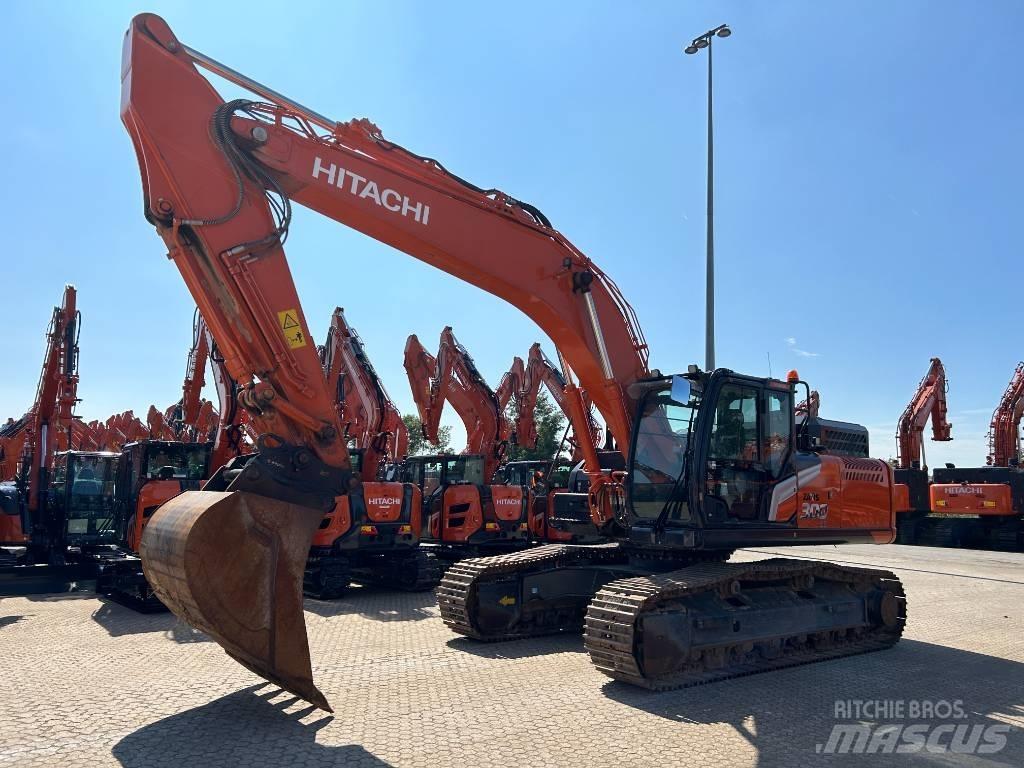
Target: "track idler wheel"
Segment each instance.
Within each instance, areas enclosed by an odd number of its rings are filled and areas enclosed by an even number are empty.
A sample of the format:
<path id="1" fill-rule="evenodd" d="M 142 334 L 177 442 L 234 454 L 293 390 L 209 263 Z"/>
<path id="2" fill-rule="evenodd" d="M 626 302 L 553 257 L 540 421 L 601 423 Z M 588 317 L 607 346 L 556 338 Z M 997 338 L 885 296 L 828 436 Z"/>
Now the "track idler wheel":
<path id="1" fill-rule="evenodd" d="M 303 575 L 312 537 L 322 518 L 321 511 L 246 492 L 193 491 L 182 494 L 161 506 L 145 528 L 139 549 L 145 575 L 160 600 L 180 619 L 215 639 L 231 657 L 258 675 L 326 711 L 332 711 L 324 695 L 314 685 L 303 613 Z"/>

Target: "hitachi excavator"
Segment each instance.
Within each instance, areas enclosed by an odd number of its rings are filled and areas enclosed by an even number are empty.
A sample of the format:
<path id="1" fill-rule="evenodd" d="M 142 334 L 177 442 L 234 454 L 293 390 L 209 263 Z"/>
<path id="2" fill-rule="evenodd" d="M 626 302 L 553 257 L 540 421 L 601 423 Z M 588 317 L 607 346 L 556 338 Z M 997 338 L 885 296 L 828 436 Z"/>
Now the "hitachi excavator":
<path id="1" fill-rule="evenodd" d="M 80 315 L 77 309 L 77 290 L 68 284 L 64 290 L 62 304 L 54 307 L 46 336 L 46 349 L 34 403 L 24 418 L 6 430 L 5 463 L 14 469 L 14 483 L 4 495 L 8 499 L 0 518 L 0 544 L 29 546 L 29 557 L 63 558 L 68 535 L 67 519 L 75 514 L 65 507 L 65 498 L 55 495 L 51 498 L 51 485 L 57 452 L 67 450 L 71 442 L 78 383 L 78 350 Z"/>
<path id="2" fill-rule="evenodd" d="M 599 459 L 622 461 L 618 451 L 600 451 L 604 438 L 603 431 L 593 415 L 592 403 L 586 393 L 581 391 L 589 429 L 581 436 L 576 434 L 572 426 L 571 414 L 566 401 L 566 381 L 561 371 L 543 352 L 539 343 L 534 343 L 529 351 L 527 363 L 524 368 L 514 434 L 518 445 L 527 449 L 536 447 L 538 437 L 535 414 L 541 386 L 545 387 L 558 407 L 570 420 L 570 426 L 563 441 L 568 443 L 571 453 L 572 464 L 578 466 L 575 471 L 556 455 L 547 460 L 523 460 L 510 462 L 503 466 L 503 479 L 511 485 L 523 485 L 528 488 L 528 529 L 533 540 L 544 542 L 579 542 L 591 539 L 597 530 L 561 530 L 557 527 L 558 521 L 548 513 L 555 511 L 555 497 L 581 481 L 585 488 L 586 480 L 579 470 L 583 463 L 582 439 L 595 446 Z M 584 517 L 589 523 L 589 511 L 583 506 Z"/>
<path id="3" fill-rule="evenodd" d="M 464 424 L 467 436 L 466 448 L 462 451 L 463 455 L 478 455 L 483 457 L 483 479 L 488 482 L 502 461 L 513 427 L 505 415 L 505 408 L 512 393 L 511 387 L 502 388 L 505 399 L 503 403 L 483 378 L 465 347 L 458 342 L 450 326 L 441 332 L 437 356 L 433 355 L 424 348 L 415 334 L 408 337 L 405 352 L 405 366 L 426 439 L 435 445 L 438 441 L 438 431 L 444 404 L 450 403 Z"/>
<path id="4" fill-rule="evenodd" d="M 538 438 L 535 420 L 535 411 L 541 385 L 545 387 L 560 410 L 569 418 L 570 413 L 565 397 L 566 381 L 558 367 L 545 355 L 539 343 L 534 343 L 530 349 L 525 370 L 522 398 L 518 412 L 516 426 L 517 441 L 522 447 L 531 448 L 535 446 Z M 604 443 L 603 431 L 594 417 L 590 399 L 583 392 L 588 422 L 588 430 L 581 435 L 572 433 L 570 443 L 574 460 L 582 460 L 583 456 L 581 442 L 586 440 L 597 449 Z"/>
<path id="5" fill-rule="evenodd" d="M 375 480 L 380 475 L 384 464 L 397 462 L 408 454 L 409 435 L 398 408 L 385 389 L 369 358 L 359 334 L 347 322 L 343 309 L 339 307 L 334 310 L 326 341 L 320 352 L 328 387 L 336 393 L 336 404 L 345 435 L 362 454 L 362 475 L 365 480 Z"/>
<path id="6" fill-rule="evenodd" d="M 795 374 L 784 382 L 720 370 L 669 375 L 648 367 L 648 350 L 634 313 L 609 276 L 568 241 L 537 208 L 499 191 L 475 186 L 431 160 L 389 141 L 367 119 L 341 123 L 324 117 L 180 42 L 161 18 L 148 14 L 134 18 L 123 50 L 121 114 L 137 153 L 143 184 L 143 211 L 162 239 L 206 319 L 260 434 L 259 455 L 238 471 L 222 470 L 204 491 L 184 493 L 156 511 L 142 538 L 145 572 L 165 603 L 180 617 L 218 641 L 232 657 L 261 676 L 324 709 L 330 705 L 313 681 L 302 613 L 302 577 L 310 541 L 326 514 L 360 502 L 366 487 L 353 472 L 343 434 L 282 249 L 295 201 L 487 291 L 521 309 L 554 341 L 565 362 L 566 400 L 575 430 L 589 429 L 580 387 L 586 389 L 627 460 L 624 470 L 602 472 L 592 445 L 582 443 L 591 484 L 584 500 L 607 543 L 595 546 L 549 545 L 501 556 L 461 561 L 451 567 L 437 592 L 444 621 L 458 633 L 490 640 L 585 628 L 585 644 L 596 667 L 617 679 L 652 688 L 670 688 L 889 647 L 899 639 L 906 617 L 901 582 L 890 572 L 808 560 L 724 561 L 736 547 L 859 542 L 890 543 L 894 536 L 894 476 L 886 462 L 824 453 L 794 428 Z M 263 99 L 224 101 L 198 70 L 211 71 Z"/>
<path id="7" fill-rule="evenodd" d="M 925 456 L 924 441 L 924 429 L 930 418 L 932 429 L 932 441 L 951 441 L 951 426 L 947 418 L 947 383 L 944 366 L 938 357 L 931 359 L 929 368 L 901 416 L 897 428 L 897 467 L 895 471 L 896 482 L 907 487 L 907 499 L 906 510 L 897 510 L 897 543 L 914 544 L 922 527 L 928 527 L 930 535 L 932 526 L 924 521 L 928 516 L 930 508 L 928 467 Z"/>
<path id="8" fill-rule="evenodd" d="M 492 482 L 502 459 L 513 428 L 504 411 L 513 392 L 512 382 L 506 380 L 500 398 L 485 381 L 468 352 L 456 339 L 451 328 L 446 326 L 442 332 L 436 357 L 425 350 L 414 334 L 408 338 L 405 350 L 405 366 L 426 439 L 436 444 L 444 402 L 450 403 L 464 424 L 467 435 L 466 449 L 459 455 L 421 455 L 407 457 L 398 468 L 398 478 L 419 487 L 423 500 L 421 541 L 446 561 L 524 548 L 530 543 L 527 515 L 529 492 L 527 487 Z M 511 379 L 516 376 L 519 367 L 513 362 Z"/>
<path id="9" fill-rule="evenodd" d="M 1018 364 L 993 414 L 988 435 L 989 449 L 985 467 L 954 467 L 950 465 L 932 470 L 932 483 L 928 488 L 931 513 L 920 523 L 918 543 L 949 547 L 978 546 L 1018 552 L 1024 547 L 1024 472 L 1021 468 L 1020 424 L 1024 408 L 1024 362 Z"/>
<path id="10" fill-rule="evenodd" d="M 341 308 L 335 308 L 325 345 L 318 352 L 327 388 L 332 398 L 343 441 L 356 443 L 350 454 L 350 468 L 356 482 L 361 481 L 362 493 L 342 499 L 332 513 L 327 514 L 313 538 L 305 573 L 305 589 L 310 595 L 325 599 L 339 597 L 351 581 L 381 584 L 409 591 L 423 591 L 434 588 L 441 578 L 441 567 L 433 553 L 418 548 L 422 501 L 420 489 L 399 482 L 382 481 L 383 466 L 408 452 L 408 433 L 398 409 L 391 400 L 370 361 L 360 337 L 348 323 Z"/>

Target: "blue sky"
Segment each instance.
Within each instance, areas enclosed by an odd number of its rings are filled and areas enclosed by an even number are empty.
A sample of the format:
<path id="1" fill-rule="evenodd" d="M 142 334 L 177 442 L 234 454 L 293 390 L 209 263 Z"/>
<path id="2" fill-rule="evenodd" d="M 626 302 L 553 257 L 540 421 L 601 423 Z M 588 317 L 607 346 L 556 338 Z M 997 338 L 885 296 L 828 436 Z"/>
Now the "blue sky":
<path id="1" fill-rule="evenodd" d="M 8 115 L 0 127 L 5 156 L 4 333 L 1 338 L 0 417 L 23 414 L 34 395 L 49 314 L 66 281 L 77 285 L 83 317 L 79 413 L 88 419 L 177 400 L 191 335 L 192 299 L 141 211 L 141 188 L 134 154 L 118 115 L 121 39 L 132 15 L 144 9 L 162 14 L 183 41 L 337 120 L 368 116 L 393 140 L 438 159 L 459 175 L 534 203 L 579 247 L 613 276 L 636 309 L 653 351 L 651 364 L 667 372 L 703 360 L 706 61 L 680 51 L 692 36 L 725 21 L 735 33 L 715 46 L 718 364 L 748 373 L 782 375 L 793 366 L 822 393 L 822 416 L 862 422 L 871 429 L 875 456 L 894 454 L 894 423 L 934 354 L 946 362 L 954 442 L 927 445 L 930 462 L 981 463 L 988 418 L 1024 349 L 1018 339 L 1021 153 L 1024 5 L 1014 2 L 756 2 L 374 3 L 6 2 L 0 41 Z M 290 261 L 311 330 L 322 339 L 334 305 L 344 305 L 393 397 L 412 411 L 401 353 L 411 331 L 430 344 L 449 323 L 492 384 L 537 339 L 554 348 L 524 316 L 508 305 L 337 224 L 299 208 L 287 243 Z"/>

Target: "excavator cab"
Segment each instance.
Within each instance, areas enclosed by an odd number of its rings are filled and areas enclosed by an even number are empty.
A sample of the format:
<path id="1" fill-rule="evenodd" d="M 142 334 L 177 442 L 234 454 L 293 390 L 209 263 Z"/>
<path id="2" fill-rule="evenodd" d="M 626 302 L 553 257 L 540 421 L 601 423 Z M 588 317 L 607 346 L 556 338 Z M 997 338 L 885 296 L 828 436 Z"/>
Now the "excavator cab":
<path id="1" fill-rule="evenodd" d="M 0 482 L 0 564 L 7 564 L 15 562 L 24 552 L 24 545 L 29 541 L 26 533 L 27 527 L 25 519 L 26 513 L 16 483 L 10 482 Z"/>
<path id="2" fill-rule="evenodd" d="M 524 545 L 527 541 L 527 490 L 522 487 L 502 484 L 484 485 L 484 457 L 480 455 L 442 455 L 408 457 L 401 466 L 398 473 L 402 481 L 418 486 L 422 492 L 423 506 L 421 541 L 436 546 L 441 557 L 451 558 L 499 551 Z"/>
<path id="3" fill-rule="evenodd" d="M 832 452 L 819 440 L 810 440 L 794 421 L 793 406 L 795 383 L 745 376 L 721 369 L 712 373 L 693 371 L 686 375 L 637 382 L 638 412 L 624 485 L 631 521 L 629 536 L 634 541 L 656 541 L 659 546 L 716 549 L 792 540 L 794 528 L 815 543 L 883 540 L 893 533 L 892 471 L 885 462 L 852 456 L 841 449 Z M 859 435 L 862 427 L 840 424 L 845 435 Z"/>
<path id="4" fill-rule="evenodd" d="M 321 599 L 332 599 L 341 595 L 351 581 L 380 584 L 409 591 L 420 591 L 434 587 L 440 577 L 439 565 L 429 553 L 420 552 L 417 546 L 422 508 L 421 492 L 419 486 L 392 480 L 364 481 L 346 495 L 337 499 L 334 508 L 325 515 L 313 537 L 304 575 L 304 590 L 307 595 Z M 364 448 L 349 448 L 351 468 L 354 475 L 361 474 L 366 455 Z"/>
<path id="5" fill-rule="evenodd" d="M 114 483 L 117 454 L 110 452 L 65 451 L 56 455 L 47 496 L 47 510 L 43 523 L 52 552 L 65 554 L 68 549 L 81 549 L 113 543 L 117 537 L 114 522 Z"/>
<path id="6" fill-rule="evenodd" d="M 198 490 L 210 473 L 210 460 L 213 444 L 208 442 L 183 442 L 152 440 L 142 440 L 125 445 L 118 459 L 115 498 L 120 543 L 131 552 L 138 552 L 143 530 L 152 515 L 162 504 L 188 490 Z"/>
<path id="7" fill-rule="evenodd" d="M 546 460 L 524 460 L 508 462 L 501 467 L 495 477 L 495 482 L 501 482 L 510 486 L 517 486 L 527 489 L 527 519 L 529 534 L 534 541 L 547 542 L 561 542 L 574 540 L 572 534 L 555 529 L 548 524 L 548 512 L 558 494 L 564 493 L 568 490 L 573 467 L 569 461 L 559 459 L 554 461 Z"/>

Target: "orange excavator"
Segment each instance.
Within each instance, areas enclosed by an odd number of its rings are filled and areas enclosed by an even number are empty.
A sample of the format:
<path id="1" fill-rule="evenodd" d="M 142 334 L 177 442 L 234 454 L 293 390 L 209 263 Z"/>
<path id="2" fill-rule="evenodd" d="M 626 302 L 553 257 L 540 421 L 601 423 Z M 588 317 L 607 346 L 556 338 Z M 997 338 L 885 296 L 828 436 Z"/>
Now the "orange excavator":
<path id="1" fill-rule="evenodd" d="M 432 443 L 437 443 L 440 420 L 445 402 L 450 403 L 463 422 L 468 439 L 463 455 L 478 455 L 483 457 L 483 479 L 488 482 L 502 461 L 513 427 L 505 415 L 505 408 L 512 393 L 512 386 L 502 387 L 505 402 L 501 402 L 480 373 L 465 347 L 458 342 L 450 327 L 445 327 L 441 334 L 437 356 L 430 354 L 413 334 L 408 337 L 405 352 L 405 366 L 426 439 Z"/>
<path id="2" fill-rule="evenodd" d="M 897 519 L 897 542 L 902 543 L 915 543 L 923 520 L 928 517 L 930 507 L 928 467 L 925 456 L 924 441 L 924 429 L 930 418 L 932 429 L 932 441 L 951 441 L 951 426 L 947 417 L 947 392 L 948 388 L 944 367 L 940 358 L 931 358 L 929 368 L 901 416 L 897 428 L 897 468 L 895 472 L 896 481 L 908 488 L 907 510 L 899 513 Z"/>
<path id="3" fill-rule="evenodd" d="M 798 416 L 802 414 L 806 417 L 813 418 L 818 418 L 820 409 L 820 393 L 816 390 L 811 390 L 807 398 L 799 402 L 795 407 L 795 411 Z"/>
<path id="4" fill-rule="evenodd" d="M 545 386 L 554 401 L 568 418 L 569 412 L 565 394 L 566 381 L 561 372 L 543 352 L 539 343 L 534 343 L 530 350 L 523 380 L 523 387 L 516 425 L 516 434 L 519 445 L 528 448 L 535 447 L 538 437 L 535 419 L 535 411 L 541 385 Z M 603 431 L 593 415 L 593 410 L 589 399 L 584 392 L 584 400 L 588 421 L 588 430 L 581 436 L 573 433 L 570 444 L 574 461 L 582 460 L 583 456 L 581 441 L 585 440 L 598 449 L 604 442 Z"/>
<path id="5" fill-rule="evenodd" d="M 464 424 L 467 435 L 466 447 L 460 455 L 423 455 L 407 457 L 397 469 L 399 479 L 417 486 L 422 493 L 423 507 L 421 541 L 447 561 L 523 548 L 529 545 L 527 487 L 492 481 L 505 453 L 513 426 L 505 414 L 522 362 L 513 365 L 501 388 L 501 397 L 490 388 L 466 349 L 456 339 L 450 326 L 442 330 L 437 356 L 431 355 L 413 334 L 408 338 L 405 350 L 405 366 L 425 437 L 430 443 L 437 443 L 440 420 L 445 401 L 450 403 Z"/>
<path id="6" fill-rule="evenodd" d="M 197 439 L 197 426 L 203 401 L 201 394 L 205 383 L 205 370 L 210 351 L 208 337 L 205 331 L 205 324 L 198 308 L 194 311 L 192 344 L 187 355 L 186 370 L 182 388 L 182 396 L 180 400 L 165 411 L 165 418 L 176 436 L 182 439 Z"/>
<path id="7" fill-rule="evenodd" d="M 929 490 L 931 514 L 922 522 L 918 538 L 919 543 L 950 547 L 977 546 L 1013 551 L 1024 549 L 1024 473 L 1020 466 L 1020 423 L 1024 407 L 1024 363 L 1019 363 L 993 414 L 988 435 L 989 447 L 986 466 L 962 468 L 950 465 L 934 469 Z"/>
<path id="8" fill-rule="evenodd" d="M 375 480 L 380 476 L 384 465 L 396 463 L 408 454 L 409 435 L 398 408 L 385 389 L 369 358 L 359 334 L 347 322 L 343 309 L 339 307 L 333 313 L 326 341 L 320 352 L 328 387 L 336 393 L 336 404 L 345 435 L 361 454 L 362 475 L 364 480 Z"/>
<path id="9" fill-rule="evenodd" d="M 324 117 L 180 42 L 162 19 L 145 13 L 132 20 L 123 50 L 121 114 L 136 151 L 143 183 L 143 211 L 160 235 L 214 335 L 260 437 L 257 456 L 237 472 L 222 470 L 203 491 L 183 493 L 156 512 L 143 535 L 141 554 L 147 575 L 164 602 L 183 620 L 206 632 L 247 668 L 319 707 L 330 706 L 313 681 L 302 611 L 302 578 L 310 541 L 325 517 L 349 509 L 368 491 L 352 468 L 343 431 L 304 317 L 283 249 L 294 201 L 383 242 L 519 307 L 556 343 L 565 363 L 567 407 L 578 435 L 589 429 L 580 387 L 587 391 L 627 460 L 623 470 L 602 471 L 594 447 L 581 440 L 590 484 L 584 500 L 607 543 L 597 546 L 549 545 L 495 557 L 465 560 L 452 565 L 437 592 L 443 619 L 455 631 L 479 639 L 499 639 L 584 628 L 586 646 L 596 667 L 615 678 L 654 689 L 671 688 L 889 647 L 899 639 L 905 620 L 905 598 L 899 581 L 891 572 L 806 560 L 724 561 L 736 547 L 893 541 L 895 516 L 893 471 L 885 462 L 832 454 L 808 443 L 793 421 L 796 372 L 783 381 L 747 376 L 724 369 L 669 375 L 648 367 L 648 350 L 634 313 L 609 276 L 567 240 L 537 208 L 499 191 L 475 186 L 430 159 L 390 142 L 367 119 L 341 123 Z M 198 70 L 202 67 L 264 99 L 224 101 Z"/>
<path id="10" fill-rule="evenodd" d="M 30 557 L 62 557 L 68 541 L 68 519 L 72 513 L 64 505 L 66 499 L 50 493 L 54 467 L 59 452 L 66 451 L 71 443 L 74 418 L 73 410 L 77 401 L 80 314 L 77 309 L 77 290 L 68 284 L 64 290 L 62 305 L 54 307 L 46 336 L 47 345 L 34 403 L 24 418 L 10 425 L 4 436 L 5 479 L 11 479 L 7 466 L 14 470 L 14 483 L 0 491 L 5 500 L 0 518 L 0 544 L 28 545 Z"/>
<path id="11" fill-rule="evenodd" d="M 544 542 L 581 542 L 591 538 L 596 531 L 560 530 L 558 520 L 548 513 L 556 511 L 556 496 L 571 490 L 585 490 L 586 476 L 579 471 L 583 466 L 583 454 L 580 437 L 574 433 L 565 393 L 566 381 L 561 372 L 543 352 L 539 343 L 533 343 L 524 369 L 514 432 L 518 446 L 529 449 L 536 447 L 538 436 L 535 414 L 541 386 L 545 387 L 556 404 L 571 422 L 562 443 L 568 443 L 571 451 L 571 464 L 577 466 L 575 470 L 560 455 L 543 460 L 519 460 L 506 463 L 501 470 L 506 483 L 528 487 L 528 529 L 533 540 Z M 597 450 L 599 459 L 621 461 L 619 451 L 601 451 L 604 440 L 603 431 L 594 417 L 592 405 L 586 393 L 581 391 L 589 428 L 582 439 L 590 442 Z M 589 512 L 586 505 L 576 505 L 589 524 Z"/>

